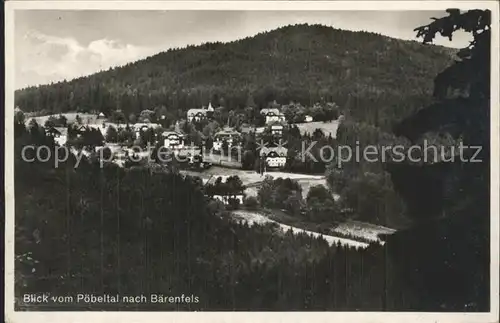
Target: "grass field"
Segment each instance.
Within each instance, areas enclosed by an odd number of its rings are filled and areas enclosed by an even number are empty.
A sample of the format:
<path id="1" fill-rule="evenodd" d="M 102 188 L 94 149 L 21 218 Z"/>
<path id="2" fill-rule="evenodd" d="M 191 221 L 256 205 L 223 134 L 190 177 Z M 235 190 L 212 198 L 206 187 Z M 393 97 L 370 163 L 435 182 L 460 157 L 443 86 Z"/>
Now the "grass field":
<path id="1" fill-rule="evenodd" d="M 296 180 L 301 185 L 303 192 L 303 197 L 306 197 L 310 187 L 317 185 L 327 185 L 324 176 L 281 172 L 270 172 L 263 174 L 259 174 L 254 171 L 250 171 L 237 169 L 233 169 L 214 166 L 202 172 L 188 171 L 183 171 L 181 172 L 187 175 L 201 177 L 205 184 L 210 179 L 214 180 L 218 177 L 222 177 L 223 180 L 230 176 L 234 176 L 235 175 L 239 177 L 247 188 L 245 192 L 247 196 L 256 196 L 260 182 L 264 180 L 265 176 L 268 175 L 274 178 L 290 178 Z"/>
<path id="2" fill-rule="evenodd" d="M 381 226 L 359 221 L 350 220 L 337 226 L 332 232 L 348 235 L 355 237 L 359 237 L 371 241 L 376 242 L 376 241 L 380 242 L 378 235 L 381 234 L 393 234 L 396 230 Z"/>
<path id="3" fill-rule="evenodd" d="M 68 123 L 73 123 L 76 121 L 76 117 L 77 115 L 81 118 L 82 122 L 82 124 L 95 124 L 97 120 L 97 115 L 95 114 L 82 113 L 70 112 L 71 113 L 66 113 L 50 115 L 43 116 L 31 117 L 27 116 L 25 119 L 26 124 L 28 124 L 32 119 L 36 120 L 38 124 L 43 126 L 47 119 L 51 116 L 55 117 L 56 118 L 62 115 L 66 117 Z"/>
<path id="4" fill-rule="evenodd" d="M 304 234 L 309 235 L 315 237 L 321 237 L 326 240 L 329 245 L 339 244 L 343 246 L 358 248 L 367 248 L 369 243 L 354 240 L 352 239 L 328 235 L 289 225 L 281 223 L 271 219 L 257 211 L 238 210 L 233 212 L 234 219 L 244 222 L 246 222 L 251 225 L 256 224 L 262 225 L 268 223 L 275 223 L 281 230 L 283 232 L 291 231 L 295 235 Z"/>

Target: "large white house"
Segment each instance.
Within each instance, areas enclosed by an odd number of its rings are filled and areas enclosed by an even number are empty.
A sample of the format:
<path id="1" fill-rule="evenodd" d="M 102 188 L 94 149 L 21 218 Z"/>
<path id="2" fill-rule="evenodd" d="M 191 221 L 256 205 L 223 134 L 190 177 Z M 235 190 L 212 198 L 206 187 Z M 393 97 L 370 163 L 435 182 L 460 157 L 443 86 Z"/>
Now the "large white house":
<path id="1" fill-rule="evenodd" d="M 263 147 L 260 152 L 261 157 L 264 158 L 267 167 L 273 169 L 277 168 L 281 168 L 285 166 L 287 161 L 287 154 L 288 150 L 284 147 Z"/>
<path id="2" fill-rule="evenodd" d="M 213 150 L 218 151 L 222 149 L 223 142 L 227 143 L 228 147 L 232 147 L 236 140 L 240 138 L 241 134 L 237 131 L 231 128 L 226 128 L 221 131 L 218 132 L 214 135 Z"/>
<path id="3" fill-rule="evenodd" d="M 194 121 L 198 122 L 206 118 L 209 113 L 213 113 L 214 112 L 214 108 L 212 106 L 210 102 L 209 103 L 208 107 L 204 107 L 204 106 L 200 109 L 189 109 L 187 113 L 187 119 L 190 123 Z"/>
<path id="4" fill-rule="evenodd" d="M 276 123 L 278 124 L 275 124 L 271 125 L 271 134 L 274 136 L 281 137 L 283 134 L 283 129 L 284 129 L 283 125 Z"/>
<path id="5" fill-rule="evenodd" d="M 279 111 L 279 109 L 275 108 L 265 108 L 260 111 L 261 114 L 265 116 L 265 123 L 268 124 L 278 122 L 282 122 L 286 121 L 284 114 Z"/>
<path id="6" fill-rule="evenodd" d="M 188 163 L 189 165 L 202 164 L 203 162 L 203 157 L 201 148 L 197 147 L 193 147 L 185 146 L 182 148 L 180 148 L 174 151 L 176 157 L 178 162 L 184 163 Z"/>
<path id="7" fill-rule="evenodd" d="M 161 125 L 160 124 L 152 123 L 136 123 L 130 127 L 134 130 L 136 137 L 136 138 L 140 138 L 140 133 L 141 131 L 145 131 L 151 128 L 151 129 L 155 129 L 161 127 Z"/>
<path id="8" fill-rule="evenodd" d="M 184 148 L 184 139 L 185 141 L 184 135 L 178 132 L 174 131 L 166 131 L 162 133 L 162 137 L 164 140 L 164 147 L 174 150 L 176 150 Z"/>

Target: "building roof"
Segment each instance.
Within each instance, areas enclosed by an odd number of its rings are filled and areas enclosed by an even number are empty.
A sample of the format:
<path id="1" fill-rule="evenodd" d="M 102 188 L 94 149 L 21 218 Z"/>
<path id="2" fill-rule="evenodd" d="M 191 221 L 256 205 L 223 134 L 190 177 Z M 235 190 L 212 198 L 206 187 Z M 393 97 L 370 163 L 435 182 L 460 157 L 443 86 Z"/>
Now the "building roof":
<path id="1" fill-rule="evenodd" d="M 255 131 L 255 127 L 251 126 L 242 126 L 241 129 L 241 133 L 250 133 Z"/>
<path id="2" fill-rule="evenodd" d="M 263 147 L 260 152 L 261 157 L 262 155 L 266 156 L 270 153 L 272 152 L 276 152 L 279 155 L 285 157 L 287 156 L 288 149 L 284 147 Z"/>
<path id="3" fill-rule="evenodd" d="M 189 109 L 187 112 L 188 115 L 196 114 L 200 113 L 202 114 L 206 114 L 207 110 L 202 108 L 199 108 L 195 109 Z"/>
<path id="4" fill-rule="evenodd" d="M 56 129 L 59 133 L 59 134 L 63 136 L 67 136 L 68 132 L 68 131 L 67 127 L 54 127 L 54 129 Z"/>
<path id="5" fill-rule="evenodd" d="M 85 131 L 91 128 L 91 127 L 93 128 L 97 128 L 93 126 L 95 125 L 80 125 L 75 129 L 78 131 Z"/>
<path id="6" fill-rule="evenodd" d="M 135 124 L 131 126 L 133 126 L 133 128 L 138 129 L 145 127 L 151 128 L 155 128 L 160 127 L 160 125 L 155 123 L 135 123 Z"/>
<path id="7" fill-rule="evenodd" d="M 201 155 L 202 153 L 202 149 L 197 147 L 185 147 L 178 150 L 178 154 L 186 156 L 194 156 Z"/>
<path id="8" fill-rule="evenodd" d="M 100 125 L 96 124 L 96 126 L 103 129 L 106 128 L 112 127 L 118 130 L 119 129 L 123 129 L 127 127 L 127 124 L 120 123 L 120 124 L 115 123 L 111 122 L 105 122 L 107 123 L 103 123 Z M 94 125 L 90 125 L 91 127 Z"/>
<path id="9" fill-rule="evenodd" d="M 45 130 L 46 133 L 56 134 L 60 134 L 59 135 L 61 134 L 59 130 L 55 127 L 51 127 Z"/>
<path id="10" fill-rule="evenodd" d="M 229 135 L 227 136 L 236 135 L 240 135 L 240 132 L 237 131 L 231 128 L 226 128 L 222 130 L 214 134 L 216 135 L 213 136 L 222 136 Z"/>
<path id="11" fill-rule="evenodd" d="M 164 131 L 162 134 L 163 137 L 166 137 L 172 135 L 176 135 L 180 137 L 181 137 L 185 136 L 181 133 L 174 131 Z"/>
<path id="12" fill-rule="evenodd" d="M 265 108 L 261 109 L 260 113 L 266 115 L 270 114 L 278 116 L 283 114 L 278 110 L 280 109 L 274 108 Z"/>
<path id="13" fill-rule="evenodd" d="M 241 133 L 246 133 L 244 134 L 250 133 L 261 134 L 265 131 L 265 127 L 259 127 L 247 126 L 243 126 L 239 129 L 241 129 Z"/>
<path id="14" fill-rule="evenodd" d="M 265 127 L 257 127 L 256 129 L 255 127 L 255 132 L 256 134 L 260 134 L 264 133 L 265 129 Z"/>

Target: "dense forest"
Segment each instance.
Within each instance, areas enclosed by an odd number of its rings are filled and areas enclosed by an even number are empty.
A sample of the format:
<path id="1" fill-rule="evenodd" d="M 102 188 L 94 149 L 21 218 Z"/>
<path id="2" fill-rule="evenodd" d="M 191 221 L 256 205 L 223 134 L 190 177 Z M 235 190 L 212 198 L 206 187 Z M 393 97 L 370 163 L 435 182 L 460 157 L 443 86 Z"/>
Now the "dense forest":
<path id="1" fill-rule="evenodd" d="M 229 43 L 211 43 L 179 49 L 171 49 L 140 61 L 73 80 L 23 89 L 16 92 L 16 103 L 24 112 L 39 111 L 46 113 L 57 113 L 69 111 L 102 111 L 106 113 L 120 109 L 125 115 L 136 114 L 143 110 L 164 106 L 172 115 L 172 119 L 184 115 L 189 108 L 199 108 L 210 100 L 215 107 L 222 106 L 229 110 L 243 109 L 251 104 L 260 109 L 275 100 L 281 104 L 287 104 L 291 101 L 310 106 L 317 102 L 335 102 L 350 114 L 354 119 L 385 127 L 409 115 L 428 103 L 432 89 L 432 81 L 435 75 L 451 63 L 454 50 L 448 48 L 395 39 L 373 33 L 345 31 L 319 25 L 295 25 L 281 28 Z"/>
<path id="2" fill-rule="evenodd" d="M 337 247 L 329 248 L 325 241 L 305 236 L 293 236 L 289 233 L 279 234 L 271 226 L 249 226 L 233 222 L 219 202 L 206 200 L 201 180 L 172 173 L 153 174 L 147 169 L 123 170 L 112 164 L 100 169 L 97 163 L 90 161 L 75 169 L 71 159 L 56 170 L 48 163 L 26 163 L 19 158 L 22 147 L 27 144 L 55 146 L 50 138 L 23 129 L 19 123 L 16 141 L 16 207 L 17 295 L 32 292 L 49 292 L 56 295 L 78 292 L 85 293 L 133 295 L 155 293 L 170 294 L 193 293 L 199 297 L 201 303 L 174 305 L 157 304 L 141 305 L 140 309 L 255 310 L 302 309 L 306 310 L 370 308 L 380 308 L 384 301 L 380 297 L 384 284 L 382 267 L 373 268 L 368 271 L 362 261 L 369 261 L 376 250 L 364 252 Z M 367 280 L 369 275 L 375 275 L 371 284 L 367 286 Z M 66 304 L 70 309 L 82 308 L 73 304 Z M 105 308 L 110 305 L 94 305 L 94 309 Z M 134 310 L 135 305 L 120 304 Z"/>
<path id="3" fill-rule="evenodd" d="M 23 293 L 47 292 L 53 295 L 73 295 L 79 293 L 135 295 L 164 294 L 170 295 L 193 294 L 199 298 L 199 303 L 183 304 L 86 304 L 66 303 L 65 308 L 69 310 L 94 309 L 163 310 L 385 310 L 438 310 L 436 301 L 408 288 L 405 279 L 398 276 L 383 247 L 375 245 L 364 251 L 338 246 L 329 247 L 325 240 L 289 233 L 279 233 L 274 226 L 250 226 L 235 222 L 219 202 L 209 200 L 204 194 L 204 188 L 199 178 L 184 177 L 174 173 L 152 173 L 148 168 L 124 170 L 111 163 L 100 169 L 98 162 L 90 159 L 74 169 L 74 158 L 54 169 L 52 161 L 28 163 L 20 159 L 21 149 L 28 144 L 55 147 L 53 139 L 24 128 L 24 124 L 17 124 L 15 169 L 16 173 L 16 292 L 18 309 L 52 309 L 54 305 L 20 305 Z M 449 303 L 446 310 L 463 310 L 460 304 Z M 464 310 L 481 309 L 476 306 Z"/>
<path id="4" fill-rule="evenodd" d="M 449 63 L 446 49 L 393 40 L 372 34 L 343 32 L 319 26 L 288 27 L 230 44 L 213 44 L 165 53 L 137 63 L 82 79 L 18 93 L 19 103 L 30 98 L 40 98 L 45 91 L 70 95 L 72 87 L 81 84 L 85 94 L 76 101 L 93 98 L 88 84 L 98 84 L 99 92 L 112 82 L 118 92 L 126 84 L 135 90 L 155 89 L 155 70 L 162 76 L 162 59 L 169 57 L 173 76 L 165 78 L 167 84 L 189 84 L 190 75 L 199 82 L 235 89 L 246 83 L 243 97 L 247 100 L 252 78 L 273 80 L 273 86 L 283 84 L 287 91 L 301 80 L 307 85 L 320 70 L 313 69 L 321 59 L 307 60 L 311 65 L 290 64 L 285 53 L 297 49 L 293 45 L 307 39 L 304 46 L 324 46 L 332 57 L 357 48 L 352 36 L 363 50 L 355 54 L 365 58 L 389 46 L 396 51 L 384 51 L 381 57 L 404 60 L 399 63 L 387 60 L 369 69 L 374 60 L 344 61 L 356 78 L 356 82 L 334 83 L 336 72 L 330 69 L 315 84 L 329 83 L 328 93 L 352 90 L 357 97 L 349 103 L 338 97 L 326 99 L 348 107 L 349 120 L 340 131 L 339 143 L 350 143 L 357 135 L 366 142 L 400 136 L 410 143 L 416 143 L 429 132 L 448 132 L 468 145 L 482 145 L 482 163 L 448 163 L 418 164 L 393 163 L 327 168 L 330 187 L 337 187 L 353 207 L 384 201 L 394 201 L 390 209 L 383 203 L 377 204 L 377 216 L 402 212 L 395 192 L 404 200 L 406 211 L 413 220 L 412 226 L 383 238 L 387 243 L 360 250 L 327 245 L 324 240 L 278 232 L 271 226 L 250 226 L 232 221 L 223 205 L 205 196 L 201 180 L 172 172 L 154 173 L 148 168 L 122 169 L 110 164 L 103 168 L 91 159 L 75 170 L 71 159 L 55 170 L 50 161 L 28 163 L 20 159 L 22 147 L 29 145 L 55 147 L 52 139 L 17 121 L 15 131 L 16 261 L 16 296 L 31 292 L 112 294 L 132 295 L 153 293 L 198 295 L 200 302 L 195 304 L 119 305 L 128 309 L 195 310 L 352 310 L 487 311 L 489 307 L 489 249 L 489 196 L 490 12 L 448 10 L 449 15 L 415 31 L 428 43 L 438 34 L 449 37 L 459 28 L 473 34 L 474 42 L 459 53 L 459 60 Z M 229 72 L 233 56 L 242 61 L 235 72 L 253 64 L 243 64 L 246 53 L 265 46 L 262 74 L 242 74 L 245 81 L 236 83 Z M 268 182 L 257 199 L 281 208 L 283 197 L 274 191 L 283 187 L 294 193 L 294 182 Z M 361 95 L 376 93 L 396 101 L 401 110 L 383 110 L 382 99 L 367 106 Z M 325 192 L 315 190 L 307 199 L 310 215 L 322 218 L 324 202 L 316 203 Z M 394 133 L 375 121 L 382 117 L 380 111 L 391 112 Z M 362 88 L 372 71 L 381 92 Z M 210 70 L 202 61 L 194 68 L 194 57 L 218 61 Z M 411 76 L 386 71 L 413 68 Z M 244 47 L 247 42 L 261 39 L 261 47 Z M 433 102 L 417 112 L 412 103 Z M 272 72 L 278 70 L 298 77 L 281 78 Z M 268 102 L 271 97 L 259 101 L 258 90 L 251 96 L 256 102 Z M 299 56 L 306 57 L 314 52 L 296 50 Z M 225 53 L 224 48 L 248 49 Z M 301 67 L 313 74 L 294 72 Z M 371 209 L 358 209 L 368 217 Z M 289 32 L 296 36 L 277 38 Z M 324 36 L 327 44 L 316 42 Z M 353 46 L 341 50 L 339 44 Z M 152 75 L 139 77 L 145 70 Z M 225 76 L 218 71 L 226 66 Z M 192 65 L 175 63 L 175 59 Z M 176 110 L 185 106 L 169 106 Z"/>

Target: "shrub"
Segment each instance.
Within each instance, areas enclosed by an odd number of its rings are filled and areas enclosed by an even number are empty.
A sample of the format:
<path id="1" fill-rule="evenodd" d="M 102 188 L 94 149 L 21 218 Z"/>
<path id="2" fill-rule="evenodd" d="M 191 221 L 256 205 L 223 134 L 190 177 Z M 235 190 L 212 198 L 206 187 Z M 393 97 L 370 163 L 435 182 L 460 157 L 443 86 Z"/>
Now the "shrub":
<path id="1" fill-rule="evenodd" d="M 244 206 L 250 209 L 255 209 L 257 208 L 259 204 L 257 198 L 253 196 L 250 196 L 244 199 Z"/>

